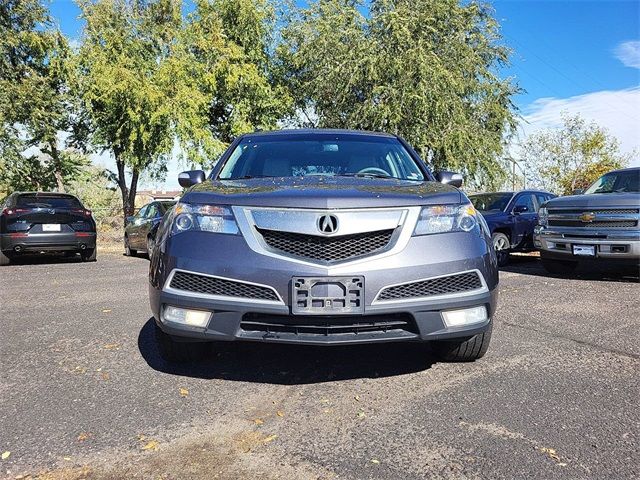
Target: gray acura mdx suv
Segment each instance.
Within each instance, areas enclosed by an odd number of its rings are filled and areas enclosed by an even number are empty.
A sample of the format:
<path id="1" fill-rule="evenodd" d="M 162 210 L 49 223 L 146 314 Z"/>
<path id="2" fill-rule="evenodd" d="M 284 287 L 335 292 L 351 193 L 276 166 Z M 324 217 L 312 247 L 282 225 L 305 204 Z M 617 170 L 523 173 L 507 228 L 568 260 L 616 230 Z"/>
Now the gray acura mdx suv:
<path id="1" fill-rule="evenodd" d="M 161 223 L 150 267 L 150 303 L 155 318 L 157 340 L 162 357 L 169 361 L 193 360 L 206 351 L 207 342 L 236 340 L 325 345 L 409 341 L 433 342 L 434 351 L 446 360 L 469 361 L 482 357 L 488 348 L 497 297 L 498 274 L 496 257 L 486 223 L 459 189 L 463 177 L 447 171 L 434 174 L 406 142 L 393 135 L 339 130 L 287 130 L 247 134 L 234 141 L 207 178 L 203 171 L 182 172 L 178 178 L 182 187 L 191 187 Z"/>

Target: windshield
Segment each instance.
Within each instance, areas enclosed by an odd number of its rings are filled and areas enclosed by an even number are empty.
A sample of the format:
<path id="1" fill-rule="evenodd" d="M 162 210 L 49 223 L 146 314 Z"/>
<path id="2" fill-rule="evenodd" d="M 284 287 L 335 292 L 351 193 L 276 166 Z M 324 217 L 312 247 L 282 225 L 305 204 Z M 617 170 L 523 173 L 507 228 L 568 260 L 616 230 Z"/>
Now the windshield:
<path id="1" fill-rule="evenodd" d="M 495 210 L 504 211 L 513 195 L 512 193 L 493 193 L 489 194 L 470 195 L 469 198 L 476 209 L 480 211 L 491 211 Z"/>
<path id="2" fill-rule="evenodd" d="M 50 196 L 39 194 L 23 194 L 18 197 L 16 205 L 17 207 L 26 208 L 58 208 L 79 209 L 83 207 L 76 198 L 71 196 Z"/>
<path id="3" fill-rule="evenodd" d="M 405 148 L 396 138 L 376 136 L 327 134 L 289 135 L 277 135 L 246 138 L 237 145 L 219 174 L 219 179 L 236 179 L 260 177 L 348 176 L 356 176 L 421 181 L 425 178 L 423 173 Z"/>
<path id="4" fill-rule="evenodd" d="M 604 175 L 591 185 L 585 192 L 585 194 L 612 193 L 627 193 L 632 192 L 636 193 L 640 192 L 640 170 L 629 170 L 625 171 L 612 172 Z"/>

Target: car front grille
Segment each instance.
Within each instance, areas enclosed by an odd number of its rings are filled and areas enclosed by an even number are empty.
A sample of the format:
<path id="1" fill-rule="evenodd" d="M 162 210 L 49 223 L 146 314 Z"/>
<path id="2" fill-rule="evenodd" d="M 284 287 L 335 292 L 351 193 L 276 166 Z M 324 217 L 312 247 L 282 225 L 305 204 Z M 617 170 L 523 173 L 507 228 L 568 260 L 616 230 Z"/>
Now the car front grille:
<path id="1" fill-rule="evenodd" d="M 285 316 L 254 313 L 248 313 L 243 316 L 240 328 L 246 332 L 261 332 L 267 334 L 283 334 L 321 336 L 326 336 L 350 334 L 354 335 L 368 333 L 406 333 L 417 334 L 417 329 L 413 317 L 407 314 L 340 316 L 331 317 L 314 315 L 310 316 Z"/>
<path id="2" fill-rule="evenodd" d="M 596 210 L 574 209 L 551 209 L 548 211 L 549 215 L 558 214 L 580 214 L 589 212 L 591 213 L 603 215 L 609 215 L 613 214 L 617 215 L 622 214 L 636 214 L 640 213 L 640 209 L 630 209 L 627 208 L 623 209 L 604 209 Z"/>
<path id="3" fill-rule="evenodd" d="M 435 278 L 399 285 L 384 288 L 378 296 L 377 301 L 430 297 L 434 296 L 458 293 L 471 291 L 479 289 L 483 286 L 480 278 L 477 272 L 466 272 L 459 274 Z"/>
<path id="4" fill-rule="evenodd" d="M 638 222 L 633 220 L 615 221 L 595 221 L 586 223 L 579 220 L 569 220 L 549 219 L 549 226 L 564 227 L 600 228 L 631 228 L 637 226 Z"/>
<path id="5" fill-rule="evenodd" d="M 304 258 L 329 263 L 336 262 L 372 254 L 381 251 L 388 246 L 394 233 L 394 229 L 385 230 L 330 237 L 303 234 L 257 228 L 258 232 L 262 235 L 265 242 L 271 249 L 296 257 Z"/>
<path id="6" fill-rule="evenodd" d="M 230 280 L 212 277 L 188 272 L 176 271 L 170 283 L 170 288 L 195 293 L 227 297 L 275 301 L 280 301 L 279 297 L 273 289 L 263 286 L 256 285 Z"/>

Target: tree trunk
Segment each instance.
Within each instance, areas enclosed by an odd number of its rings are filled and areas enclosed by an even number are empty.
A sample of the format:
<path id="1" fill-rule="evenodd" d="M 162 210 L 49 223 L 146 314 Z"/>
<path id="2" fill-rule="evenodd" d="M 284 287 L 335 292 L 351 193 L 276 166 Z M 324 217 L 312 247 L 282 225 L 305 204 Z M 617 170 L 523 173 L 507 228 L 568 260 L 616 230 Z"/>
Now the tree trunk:
<path id="1" fill-rule="evenodd" d="M 67 193 L 64 185 L 60 153 L 57 147 L 56 138 L 50 138 L 47 143 L 49 147 L 47 151 L 43 149 L 43 153 L 47 153 L 51 157 L 51 161 L 53 168 L 53 173 L 56 180 L 57 191 L 63 193 Z"/>

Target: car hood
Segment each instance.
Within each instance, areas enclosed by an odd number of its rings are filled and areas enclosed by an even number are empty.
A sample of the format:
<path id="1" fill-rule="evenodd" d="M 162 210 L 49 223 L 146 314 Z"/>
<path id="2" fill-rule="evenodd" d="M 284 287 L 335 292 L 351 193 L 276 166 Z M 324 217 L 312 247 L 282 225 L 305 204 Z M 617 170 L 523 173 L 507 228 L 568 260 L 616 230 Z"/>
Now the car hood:
<path id="1" fill-rule="evenodd" d="M 436 182 L 421 182 L 387 179 L 313 176 L 307 177 L 262 178 L 242 180 L 208 180 L 191 188 L 182 198 L 182 202 L 191 203 L 270 207 L 309 208 L 357 208 L 447 204 L 460 204 L 463 196 L 456 188 Z"/>
<path id="2" fill-rule="evenodd" d="M 559 197 L 552 199 L 546 203 L 546 208 L 561 208 L 565 209 L 572 208 L 630 207 L 633 208 L 639 208 L 640 204 L 640 193 L 610 193 L 606 194 L 589 194 Z"/>

